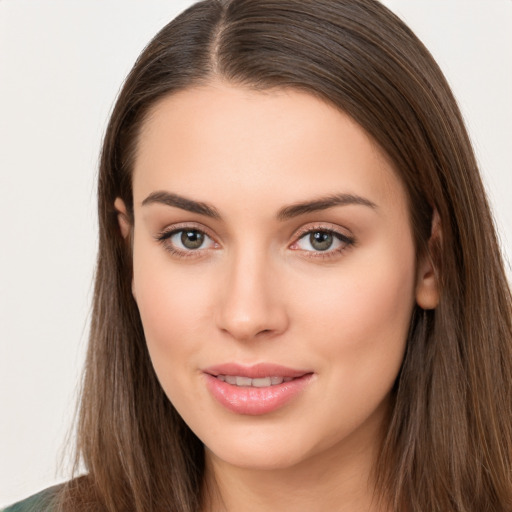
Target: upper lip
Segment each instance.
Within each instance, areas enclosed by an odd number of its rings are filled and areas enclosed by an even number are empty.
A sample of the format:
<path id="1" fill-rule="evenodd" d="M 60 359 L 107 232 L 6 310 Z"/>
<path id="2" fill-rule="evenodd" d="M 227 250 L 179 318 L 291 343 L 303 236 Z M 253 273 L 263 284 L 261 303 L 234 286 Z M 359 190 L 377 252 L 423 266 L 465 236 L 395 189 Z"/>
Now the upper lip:
<path id="1" fill-rule="evenodd" d="M 251 378 L 261 378 L 274 376 L 296 378 L 307 374 L 314 373 L 310 370 L 289 368 L 281 365 L 270 363 L 260 363 L 252 365 L 244 365 L 236 363 L 224 363 L 203 369 L 203 372 L 215 376 L 222 375 L 239 376 Z"/>

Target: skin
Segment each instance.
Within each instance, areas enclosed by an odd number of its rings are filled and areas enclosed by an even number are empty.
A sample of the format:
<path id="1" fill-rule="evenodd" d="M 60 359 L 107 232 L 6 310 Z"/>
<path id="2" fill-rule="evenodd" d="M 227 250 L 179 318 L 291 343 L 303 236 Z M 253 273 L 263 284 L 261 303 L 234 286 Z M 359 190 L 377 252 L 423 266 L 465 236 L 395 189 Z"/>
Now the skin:
<path id="1" fill-rule="evenodd" d="M 382 435 L 391 390 L 403 358 L 409 322 L 415 301 L 425 308 L 435 307 L 439 295 L 429 260 L 417 260 L 410 226 L 406 191 L 385 154 L 351 118 L 309 94 L 291 90 L 258 92 L 217 81 L 168 96 L 155 105 L 141 132 L 133 175 L 134 225 L 129 225 L 122 200 L 115 200 L 123 236 L 133 235 L 133 293 L 139 308 L 151 359 L 162 387 L 180 414 L 206 446 L 207 483 L 213 491 L 206 500 L 205 510 L 360 511 L 380 510 L 373 499 L 371 472 Z M 231 412 L 213 398 L 205 384 L 204 368 L 229 361 L 248 365 L 267 361 L 314 373 L 305 389 L 277 411 L 255 416 Z M 372 204 L 344 204 L 280 219 L 278 213 L 289 206 L 335 194 L 354 194 Z M 161 203 L 144 201 L 152 194 L 165 191 L 210 205 L 218 214 L 218 218 Z M 181 232 L 162 243 L 158 236 L 181 229 L 197 229 L 208 235 L 200 249 L 180 248 Z M 330 249 L 321 251 L 311 244 L 310 232 L 337 232 Z"/>

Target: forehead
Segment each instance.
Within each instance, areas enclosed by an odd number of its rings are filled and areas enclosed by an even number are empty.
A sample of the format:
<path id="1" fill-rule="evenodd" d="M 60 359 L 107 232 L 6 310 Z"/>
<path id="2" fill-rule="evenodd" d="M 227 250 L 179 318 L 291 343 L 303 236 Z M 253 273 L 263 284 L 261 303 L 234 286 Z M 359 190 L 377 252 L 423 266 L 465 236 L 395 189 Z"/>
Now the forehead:
<path id="1" fill-rule="evenodd" d="M 143 125 L 140 133 L 134 167 L 134 198 L 137 205 L 152 191 L 163 189 L 210 201 L 217 191 L 222 191 L 224 198 L 274 196 L 277 202 L 285 203 L 335 192 L 365 194 L 374 202 L 381 201 L 384 196 L 403 199 L 405 192 L 386 154 L 354 120 L 333 106 L 310 94 L 292 89 L 276 89 L 258 91 L 222 83 L 214 83 L 204 86 L 186 89 L 163 98 L 152 108 Z"/>

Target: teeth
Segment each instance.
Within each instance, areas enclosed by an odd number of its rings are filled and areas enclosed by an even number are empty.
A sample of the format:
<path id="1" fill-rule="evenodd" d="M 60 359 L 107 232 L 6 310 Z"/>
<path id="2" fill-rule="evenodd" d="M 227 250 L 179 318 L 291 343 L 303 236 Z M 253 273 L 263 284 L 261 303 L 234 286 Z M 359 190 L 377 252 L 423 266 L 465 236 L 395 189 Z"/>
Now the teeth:
<path id="1" fill-rule="evenodd" d="M 280 384 L 284 382 L 289 382 L 294 379 L 291 377 L 280 377 L 276 376 L 260 378 L 252 378 L 241 376 L 217 375 L 218 379 L 229 384 L 238 386 L 243 387 L 267 387 Z"/>
<path id="2" fill-rule="evenodd" d="M 236 385 L 239 386 L 251 386 L 252 384 L 252 379 L 247 377 L 243 377 L 237 376 L 236 379 Z"/>
<path id="3" fill-rule="evenodd" d="M 267 378 L 256 378 L 252 379 L 252 386 L 255 387 L 267 387 L 271 385 L 271 378 L 269 377 L 265 377 Z"/>

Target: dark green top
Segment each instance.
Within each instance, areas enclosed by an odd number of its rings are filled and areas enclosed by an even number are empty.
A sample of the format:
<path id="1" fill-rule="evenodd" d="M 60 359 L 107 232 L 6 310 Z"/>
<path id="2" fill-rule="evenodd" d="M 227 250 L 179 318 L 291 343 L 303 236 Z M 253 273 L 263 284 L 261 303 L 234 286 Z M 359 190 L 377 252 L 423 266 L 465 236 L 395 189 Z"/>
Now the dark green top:
<path id="1" fill-rule="evenodd" d="M 26 499 L 9 506 L 0 512 L 55 512 L 54 500 L 56 493 L 60 487 L 59 485 L 44 490 Z"/>

